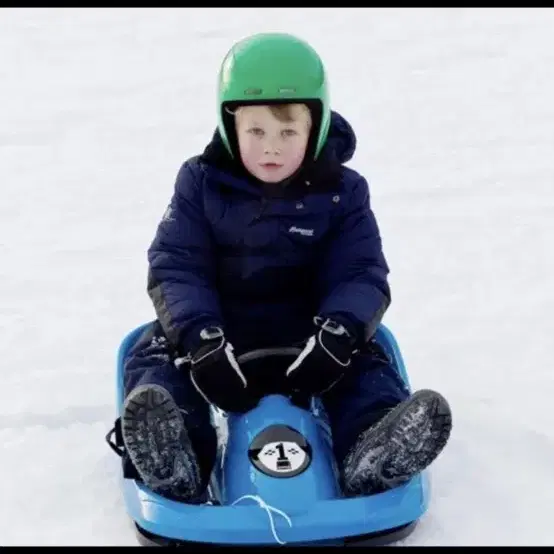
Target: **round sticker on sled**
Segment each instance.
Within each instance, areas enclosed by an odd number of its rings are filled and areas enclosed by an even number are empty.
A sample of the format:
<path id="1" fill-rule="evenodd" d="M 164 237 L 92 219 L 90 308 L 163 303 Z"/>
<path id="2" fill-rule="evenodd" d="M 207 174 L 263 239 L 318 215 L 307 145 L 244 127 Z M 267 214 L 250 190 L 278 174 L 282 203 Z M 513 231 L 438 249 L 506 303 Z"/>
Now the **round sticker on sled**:
<path id="1" fill-rule="evenodd" d="M 263 473 L 274 477 L 289 478 L 301 474 L 311 464 L 311 447 L 301 434 L 288 426 L 280 425 L 274 425 L 267 428 L 257 436 L 252 442 L 249 449 L 249 457 L 254 466 Z"/>

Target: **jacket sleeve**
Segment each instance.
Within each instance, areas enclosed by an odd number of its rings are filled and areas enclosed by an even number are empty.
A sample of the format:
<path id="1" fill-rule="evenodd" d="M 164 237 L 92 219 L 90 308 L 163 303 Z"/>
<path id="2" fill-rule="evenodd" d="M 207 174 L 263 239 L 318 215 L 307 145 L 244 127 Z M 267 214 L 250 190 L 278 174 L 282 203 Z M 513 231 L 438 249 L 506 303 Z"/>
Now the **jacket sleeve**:
<path id="1" fill-rule="evenodd" d="M 215 282 L 216 278 L 215 245 L 209 222 L 203 212 L 203 204 L 198 173 L 190 162 L 186 162 L 179 171 L 170 203 L 159 225 L 154 239 L 148 250 L 148 293 L 153 302 L 157 317 L 167 337 L 174 347 L 186 354 L 202 328 L 208 325 L 223 325 Z"/>
<path id="2" fill-rule="evenodd" d="M 387 278 L 389 269 L 383 253 L 379 228 L 370 205 L 368 182 L 362 177 L 357 175 L 357 179 L 341 213 L 339 219 L 332 228 L 327 246 L 323 255 L 323 265 L 319 273 L 321 297 L 319 316 L 330 317 L 344 324 L 359 339 L 366 341 L 374 334 L 392 300 Z"/>

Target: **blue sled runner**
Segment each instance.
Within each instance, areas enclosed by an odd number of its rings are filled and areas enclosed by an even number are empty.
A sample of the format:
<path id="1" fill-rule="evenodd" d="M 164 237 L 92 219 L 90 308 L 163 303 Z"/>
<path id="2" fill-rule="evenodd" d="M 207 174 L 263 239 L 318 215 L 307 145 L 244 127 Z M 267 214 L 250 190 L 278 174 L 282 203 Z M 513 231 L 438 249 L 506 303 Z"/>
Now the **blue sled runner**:
<path id="1" fill-rule="evenodd" d="M 313 398 L 309 410 L 295 406 L 286 396 L 270 395 L 262 399 L 257 406 L 246 414 L 227 414 L 212 407 L 212 422 L 217 427 L 219 440 L 217 461 L 213 470 L 206 503 L 198 505 L 186 504 L 160 496 L 138 481 L 121 477 L 120 482 L 126 509 L 135 526 L 138 542 L 145 546 L 240 546 L 319 545 L 356 546 L 391 544 L 408 536 L 428 507 L 429 485 L 426 471 L 392 490 L 367 496 L 346 498 L 342 495 L 332 448 L 332 437 L 319 401 Z M 118 418 L 123 410 L 123 361 L 145 326 L 141 325 L 124 338 L 118 352 L 116 379 Z M 375 337 L 392 359 L 399 373 L 410 388 L 407 372 L 395 338 L 389 329 L 381 323 Z M 241 356 L 238 361 L 242 364 L 270 356 L 281 356 L 288 362 L 300 352 L 297 348 L 254 350 Z"/>

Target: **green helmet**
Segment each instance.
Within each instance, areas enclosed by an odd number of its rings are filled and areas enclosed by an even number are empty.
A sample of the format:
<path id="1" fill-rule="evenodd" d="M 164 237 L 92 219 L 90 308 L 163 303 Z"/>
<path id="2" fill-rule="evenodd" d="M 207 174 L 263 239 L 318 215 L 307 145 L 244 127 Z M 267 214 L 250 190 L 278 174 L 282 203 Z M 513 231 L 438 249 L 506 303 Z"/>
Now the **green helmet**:
<path id="1" fill-rule="evenodd" d="M 261 33 L 246 38 L 234 45 L 224 58 L 219 74 L 217 103 L 219 132 L 228 151 L 233 156 L 229 130 L 232 122 L 226 109 L 233 105 L 298 102 L 307 103 L 314 115 L 314 129 L 317 134 L 314 138 L 313 147 L 313 157 L 317 158 L 327 138 L 330 122 L 329 95 L 325 69 L 319 55 L 309 44 L 290 34 L 278 33 Z"/>

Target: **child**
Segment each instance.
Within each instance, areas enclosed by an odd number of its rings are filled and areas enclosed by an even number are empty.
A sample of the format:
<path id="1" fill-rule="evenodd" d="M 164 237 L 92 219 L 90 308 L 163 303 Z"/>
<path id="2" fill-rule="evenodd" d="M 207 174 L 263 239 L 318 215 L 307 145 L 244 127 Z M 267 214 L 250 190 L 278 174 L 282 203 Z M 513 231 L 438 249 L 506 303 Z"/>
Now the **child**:
<path id="1" fill-rule="evenodd" d="M 227 411 L 244 412 L 254 407 L 260 397 L 259 383 L 266 379 L 265 367 L 248 374 L 237 362 L 238 354 L 256 348 L 301 345 L 302 353 L 282 371 L 282 382 L 289 393 L 321 397 L 332 427 L 335 449 L 345 495 L 369 494 L 403 482 L 427 467 L 441 452 L 451 433 L 451 414 L 447 401 L 437 392 L 422 389 L 411 396 L 373 336 L 389 304 L 388 269 L 376 220 L 370 207 L 368 185 L 363 176 L 343 165 L 353 156 L 357 140 L 352 129 L 340 115 L 330 110 L 325 70 L 317 53 L 306 43 L 288 34 L 255 34 L 235 45 L 223 60 L 219 81 L 218 128 L 203 154 L 185 161 L 177 177 L 174 193 L 148 253 L 149 268 L 148 291 L 158 316 L 132 349 L 125 363 L 125 401 L 121 424 L 126 476 L 139 478 L 159 493 L 191 503 L 202 501 L 216 453 L 216 433 L 210 423 L 209 403 Z"/>

